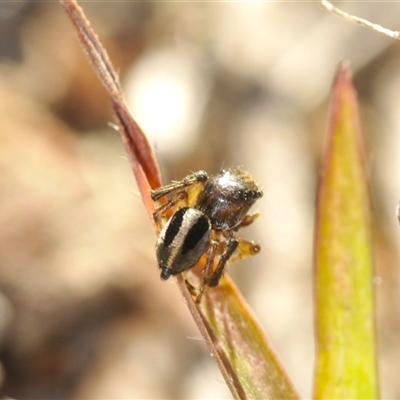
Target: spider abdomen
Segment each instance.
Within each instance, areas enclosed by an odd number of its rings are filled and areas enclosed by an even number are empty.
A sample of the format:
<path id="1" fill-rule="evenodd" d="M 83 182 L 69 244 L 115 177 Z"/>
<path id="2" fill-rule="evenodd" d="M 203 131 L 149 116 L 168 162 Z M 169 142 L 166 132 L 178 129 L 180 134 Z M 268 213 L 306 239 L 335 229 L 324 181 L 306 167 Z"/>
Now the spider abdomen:
<path id="1" fill-rule="evenodd" d="M 169 220 L 161 231 L 156 244 L 156 251 L 157 257 L 161 271 L 161 278 L 165 280 L 174 275 L 189 269 L 194 266 L 205 252 L 210 235 L 211 227 L 211 223 L 208 217 L 201 211 L 193 208 L 185 207 L 178 210 Z"/>

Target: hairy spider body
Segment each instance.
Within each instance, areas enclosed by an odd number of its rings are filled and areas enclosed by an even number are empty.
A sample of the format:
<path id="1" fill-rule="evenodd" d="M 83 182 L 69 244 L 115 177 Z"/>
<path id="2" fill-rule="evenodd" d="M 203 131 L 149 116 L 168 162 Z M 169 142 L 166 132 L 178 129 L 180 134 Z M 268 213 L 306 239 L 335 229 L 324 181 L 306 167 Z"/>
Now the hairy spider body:
<path id="1" fill-rule="evenodd" d="M 206 254 L 202 289 L 218 285 L 226 264 L 228 260 L 235 261 L 257 253 L 260 249 L 259 245 L 236 237 L 236 232 L 243 226 L 247 226 L 257 218 L 259 214 L 248 214 L 249 209 L 262 194 L 261 189 L 249 174 L 239 169 L 223 170 L 215 176 L 209 177 L 205 171 L 199 171 L 187 176 L 181 181 L 175 182 L 152 191 L 151 195 L 157 206 L 153 216 L 160 231 L 156 244 L 156 252 L 158 265 L 161 270 L 161 278 L 165 280 L 170 277 L 194 267 L 203 255 Z M 218 257 L 218 264 L 214 269 L 214 261 Z M 166 199 L 162 203 L 159 199 Z"/>

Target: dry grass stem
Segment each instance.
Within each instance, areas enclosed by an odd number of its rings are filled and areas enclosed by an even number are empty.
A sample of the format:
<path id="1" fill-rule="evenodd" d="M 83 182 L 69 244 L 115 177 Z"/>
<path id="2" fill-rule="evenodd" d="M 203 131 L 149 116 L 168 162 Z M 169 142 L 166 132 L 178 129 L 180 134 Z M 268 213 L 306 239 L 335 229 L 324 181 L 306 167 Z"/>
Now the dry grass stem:
<path id="1" fill-rule="evenodd" d="M 371 29 L 377 32 L 398 40 L 400 39 L 400 31 L 394 31 L 385 28 L 378 24 L 373 23 L 365 19 L 360 18 L 343 11 L 335 6 L 330 2 L 326 0 L 321 0 L 321 5 L 330 12 L 339 16 L 349 21 Z"/>

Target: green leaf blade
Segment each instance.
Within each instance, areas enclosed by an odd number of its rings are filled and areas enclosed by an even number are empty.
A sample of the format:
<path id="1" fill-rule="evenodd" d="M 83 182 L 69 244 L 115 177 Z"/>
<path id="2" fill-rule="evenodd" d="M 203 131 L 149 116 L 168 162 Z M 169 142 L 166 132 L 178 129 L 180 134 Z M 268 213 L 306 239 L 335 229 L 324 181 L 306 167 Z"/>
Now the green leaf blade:
<path id="1" fill-rule="evenodd" d="M 315 289 L 316 303 L 316 325 L 317 355 L 315 376 L 314 399 L 369 399 L 378 397 L 375 339 L 373 281 L 372 242 L 371 238 L 369 194 L 363 159 L 356 93 L 352 84 L 348 68 L 343 65 L 339 69 L 335 82 L 333 92 L 330 129 L 328 135 L 328 144 L 324 159 L 323 173 L 319 187 L 314 256 L 316 273 Z"/>
<path id="2" fill-rule="evenodd" d="M 228 277 L 224 277 L 218 287 L 206 292 L 200 306 L 201 314 L 205 324 L 217 348 L 217 352 L 214 356 L 221 357 L 221 361 L 227 369 L 232 384 L 235 388 L 232 392 L 238 399 L 253 399 L 274 400 L 289 399 L 298 400 L 299 396 L 281 364 L 268 339 L 248 306 Z"/>

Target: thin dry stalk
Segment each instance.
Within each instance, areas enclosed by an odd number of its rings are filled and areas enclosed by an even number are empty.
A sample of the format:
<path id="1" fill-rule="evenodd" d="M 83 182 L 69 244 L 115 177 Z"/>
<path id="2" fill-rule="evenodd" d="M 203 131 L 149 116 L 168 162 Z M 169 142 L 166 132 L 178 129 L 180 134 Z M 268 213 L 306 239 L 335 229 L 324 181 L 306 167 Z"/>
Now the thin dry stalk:
<path id="1" fill-rule="evenodd" d="M 371 29 L 377 32 L 398 40 L 400 40 L 400 31 L 395 31 L 385 28 L 378 24 L 373 23 L 365 19 L 360 18 L 343 11 L 335 6 L 330 2 L 326 0 L 321 0 L 321 5 L 330 12 L 339 16 L 349 21 Z"/>

